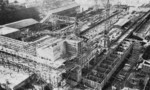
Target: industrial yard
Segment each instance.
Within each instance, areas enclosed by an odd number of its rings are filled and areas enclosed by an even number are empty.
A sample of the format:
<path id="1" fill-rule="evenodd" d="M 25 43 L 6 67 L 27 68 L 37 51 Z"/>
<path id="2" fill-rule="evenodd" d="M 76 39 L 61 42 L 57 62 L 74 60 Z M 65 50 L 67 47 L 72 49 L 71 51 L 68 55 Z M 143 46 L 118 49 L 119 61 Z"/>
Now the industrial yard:
<path id="1" fill-rule="evenodd" d="M 0 3 L 0 74 L 0 90 L 150 90 L 150 1 L 142 4 L 135 4 L 141 2 L 134 2 L 135 6 L 127 4 L 130 0 L 126 0 L 126 4 L 118 0 L 114 5 L 115 0 L 106 0 L 106 2 L 102 0 L 89 0 L 90 5 L 85 7 L 79 0 L 21 0 L 25 2 L 21 2 L 18 0 L 1 0 Z"/>

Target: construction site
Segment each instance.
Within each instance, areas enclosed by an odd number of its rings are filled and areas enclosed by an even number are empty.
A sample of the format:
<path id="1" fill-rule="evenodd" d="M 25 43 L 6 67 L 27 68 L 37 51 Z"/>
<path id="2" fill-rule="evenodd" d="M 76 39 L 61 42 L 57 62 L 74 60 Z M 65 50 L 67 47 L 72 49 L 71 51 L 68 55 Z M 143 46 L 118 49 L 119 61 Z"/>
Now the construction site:
<path id="1" fill-rule="evenodd" d="M 135 3 L 135 6 L 122 3 L 120 0 L 89 0 L 90 6 L 86 7 L 77 0 L 22 0 L 25 2 L 19 2 L 19 0 L 0 0 L 0 73 L 0 90 L 150 90 L 150 1 L 148 2 L 139 4 L 140 0 Z M 124 0 L 128 3 L 129 0 Z"/>

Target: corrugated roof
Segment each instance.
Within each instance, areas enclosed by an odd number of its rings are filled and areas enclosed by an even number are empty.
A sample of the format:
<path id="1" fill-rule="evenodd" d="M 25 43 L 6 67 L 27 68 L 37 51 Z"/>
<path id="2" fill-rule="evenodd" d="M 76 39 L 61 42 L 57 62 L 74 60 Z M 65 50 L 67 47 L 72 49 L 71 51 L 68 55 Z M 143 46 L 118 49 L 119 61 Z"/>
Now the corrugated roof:
<path id="1" fill-rule="evenodd" d="M 18 29 L 7 27 L 4 27 L 0 28 L 0 35 L 4 35 L 8 34 L 19 31 Z"/>
<path id="2" fill-rule="evenodd" d="M 40 23 L 34 19 L 30 18 L 31 19 L 26 19 L 18 21 L 11 23 L 9 23 L 2 26 L 4 26 L 18 29 L 24 28 L 35 24 Z"/>

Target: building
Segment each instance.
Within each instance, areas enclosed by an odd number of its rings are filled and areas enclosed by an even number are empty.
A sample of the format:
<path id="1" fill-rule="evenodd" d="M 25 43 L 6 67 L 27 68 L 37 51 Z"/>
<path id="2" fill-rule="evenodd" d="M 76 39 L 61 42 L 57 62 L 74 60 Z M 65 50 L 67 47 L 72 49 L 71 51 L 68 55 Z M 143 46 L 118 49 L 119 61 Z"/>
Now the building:
<path id="1" fill-rule="evenodd" d="M 46 20 L 50 18 L 50 16 L 54 15 L 52 14 L 56 15 L 65 16 L 69 16 L 76 17 L 76 16 L 79 11 L 79 7 L 80 7 L 77 3 L 73 2 L 74 3 L 69 4 L 66 6 L 64 6 L 57 8 L 52 9 L 47 11 L 47 15 L 44 17 L 43 18 L 41 21 L 41 22 L 45 22 Z"/>
<path id="2" fill-rule="evenodd" d="M 37 51 L 36 49 L 38 55 L 43 58 L 47 58 L 53 61 L 59 60 L 60 59 L 64 59 L 64 60 L 68 58 L 69 59 L 70 57 L 70 61 L 71 60 L 76 57 L 77 57 L 80 52 L 79 51 L 79 43 L 81 42 L 77 41 L 69 40 L 58 39 L 50 37 L 51 38 L 49 38 L 43 42 L 40 43 L 42 44 L 38 44 Z M 50 42 L 52 43 L 49 43 Z"/>
<path id="3" fill-rule="evenodd" d="M 128 42 L 129 41 L 125 41 L 123 42 L 110 54 L 109 55 L 108 57 L 107 55 L 105 59 L 105 57 L 100 60 L 102 61 L 98 61 L 100 62 L 90 71 L 92 72 L 88 72 L 86 76 L 83 78 L 83 82 L 88 86 L 92 87 L 93 89 L 97 88 L 96 89 L 102 90 L 102 89 L 106 83 L 110 78 L 112 75 L 124 60 L 125 58 L 129 53 L 132 47 L 132 43 L 130 41 Z"/>
<path id="4" fill-rule="evenodd" d="M 20 34 L 20 30 L 18 29 L 7 27 L 1 27 L 0 31 L 0 35 L 12 38 L 18 38 L 19 34 Z"/>
<path id="5" fill-rule="evenodd" d="M 27 38 L 28 37 L 29 37 L 41 29 L 41 24 L 37 21 L 35 19 L 29 18 L 30 19 L 25 19 L 10 23 L 2 25 L 2 27 L 6 27 L 10 28 L 14 29 L 12 28 L 17 29 L 18 29 L 18 32 L 11 33 L 11 34 L 5 36 L 11 37 L 9 38 L 13 38 L 19 40 L 23 40 Z M 11 31 L 10 29 L 8 30 Z M 16 35 L 13 34 L 15 33 Z M 12 36 L 10 35 L 12 34 Z"/>
<path id="6" fill-rule="evenodd" d="M 32 74 L 31 76 L 27 74 L 24 74 L 20 72 L 16 72 L 8 68 L 6 68 L 11 66 L 5 66 L 5 67 L 1 66 L 0 67 L 0 79 L 1 77 L 0 85 L 3 89 L 8 90 L 16 90 L 26 84 L 26 82 L 30 82 L 30 79 L 28 79 L 32 76 L 33 78 Z"/>
<path id="7" fill-rule="evenodd" d="M 149 71 L 150 69 L 150 62 L 145 60 L 144 60 L 142 64 L 141 65 L 142 69 L 141 67 L 142 71 L 149 73 L 150 73 Z"/>
<path id="8" fill-rule="evenodd" d="M 123 35 L 114 39 L 118 40 L 109 47 L 109 50 L 105 50 L 102 44 L 105 39 L 103 35 L 107 24 L 105 24 L 108 20 L 112 21 L 109 32 L 112 37 L 116 36 L 115 30 L 112 29 L 115 23 L 119 20 L 118 16 L 122 12 L 112 13 L 111 12 L 111 16 L 103 20 L 104 14 L 103 12 L 102 17 L 97 13 L 92 15 L 93 11 L 91 13 L 87 13 L 87 17 L 83 19 L 79 23 L 80 26 L 85 25 L 85 27 L 77 27 L 77 29 L 82 29 L 81 34 L 82 35 L 76 36 L 74 33 L 76 29 L 74 23 L 70 24 L 69 26 L 62 29 L 55 30 L 53 31 L 49 29 L 47 30 L 39 28 L 39 31 L 33 27 L 39 25 L 39 22 L 33 19 L 27 19 L 19 21 L 9 24 L 3 25 L 4 29 L 9 26 L 10 30 L 6 29 L 11 33 L 20 31 L 24 35 L 20 40 L 15 38 L 9 37 L 4 35 L 0 35 L 0 49 L 1 65 L 8 67 L 13 66 L 14 71 L 20 71 L 25 72 L 30 75 L 33 73 L 38 76 L 38 80 L 41 79 L 43 83 L 41 84 L 43 85 L 31 84 L 35 87 L 42 86 L 48 86 L 53 88 L 57 90 L 66 88 L 75 86 L 81 82 L 85 85 L 92 87 L 93 89 L 97 89 L 101 90 L 114 73 L 124 60 L 130 53 L 133 43 L 129 40 L 124 39 L 131 33 L 133 29 L 125 29 L 124 33 L 121 34 Z M 58 9 L 52 13 L 50 11 L 46 17 L 40 24 L 44 24 L 45 21 L 49 21 L 51 15 L 59 14 L 59 12 L 67 10 L 71 7 L 77 7 L 72 5 L 64 8 Z M 116 24 L 122 26 L 122 23 L 125 24 L 129 21 L 122 22 L 122 21 Z M 37 38 L 30 40 L 22 40 L 24 37 L 30 39 L 33 38 Z M 135 23 L 134 19 L 132 22 Z M 4 34 L 6 33 L 1 33 Z"/>
<path id="9" fill-rule="evenodd" d="M 30 18 L 28 19 L 20 20 L 18 21 L 6 24 L 2 25 L 6 27 L 14 28 L 18 29 L 27 28 L 39 23 L 39 22 L 34 19 Z"/>
<path id="10" fill-rule="evenodd" d="M 140 73 L 131 73 L 126 83 L 124 88 L 121 90 L 143 90 L 147 84 L 149 79 L 149 76 L 145 74 L 143 74 L 139 72 Z"/>
<path id="11" fill-rule="evenodd" d="M 79 6 L 75 1 L 69 0 L 64 0 L 66 1 L 62 0 L 56 0 L 58 1 L 49 0 L 51 1 L 47 0 L 28 0 L 25 4 L 26 7 L 28 8 L 33 7 L 37 9 L 35 10 L 38 10 L 40 14 L 41 19 L 45 18 L 46 15 L 51 14 L 55 14 L 53 13 L 58 14 L 59 12 L 59 14 L 67 16 L 65 15 L 71 15 L 75 14 L 80 10 Z"/>

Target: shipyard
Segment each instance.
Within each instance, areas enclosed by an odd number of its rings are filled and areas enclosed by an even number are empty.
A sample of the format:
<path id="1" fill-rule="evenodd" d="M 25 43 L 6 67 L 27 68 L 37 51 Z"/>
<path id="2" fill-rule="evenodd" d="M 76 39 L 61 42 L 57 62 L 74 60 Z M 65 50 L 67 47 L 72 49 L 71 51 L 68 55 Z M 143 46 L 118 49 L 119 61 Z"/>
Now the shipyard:
<path id="1" fill-rule="evenodd" d="M 150 90 L 150 0 L 86 0 L 0 0 L 0 90 Z"/>

